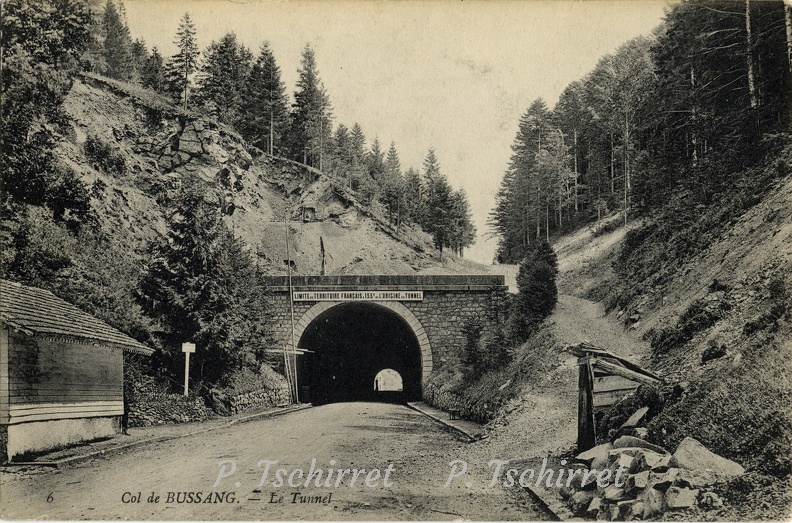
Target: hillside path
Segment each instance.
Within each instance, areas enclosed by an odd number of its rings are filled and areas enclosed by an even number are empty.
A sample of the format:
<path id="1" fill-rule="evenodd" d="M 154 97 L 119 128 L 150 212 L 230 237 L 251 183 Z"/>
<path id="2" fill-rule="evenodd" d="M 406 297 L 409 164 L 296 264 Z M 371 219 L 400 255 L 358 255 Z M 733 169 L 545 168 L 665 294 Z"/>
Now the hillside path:
<path id="1" fill-rule="evenodd" d="M 602 304 L 573 296 L 562 294 L 558 296 L 558 302 L 550 320 L 555 323 L 555 332 L 559 341 L 565 345 L 588 341 L 594 345 L 639 363 L 649 354 L 649 345 L 634 332 L 624 328 L 619 321 L 607 315 Z"/>

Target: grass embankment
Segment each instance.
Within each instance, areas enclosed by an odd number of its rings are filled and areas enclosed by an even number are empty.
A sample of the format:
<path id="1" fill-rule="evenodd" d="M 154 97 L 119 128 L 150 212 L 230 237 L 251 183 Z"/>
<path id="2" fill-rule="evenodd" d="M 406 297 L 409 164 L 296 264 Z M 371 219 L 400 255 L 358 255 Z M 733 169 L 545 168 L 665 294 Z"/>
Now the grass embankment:
<path id="1" fill-rule="evenodd" d="M 525 388 L 545 379 L 548 371 L 557 366 L 561 348 L 554 335 L 551 326 L 544 326 L 525 343 L 510 350 L 510 362 L 504 366 L 481 373 L 472 373 L 461 363 L 446 365 L 438 372 L 431 376 L 426 397 L 435 405 L 446 410 L 457 410 L 462 417 L 483 423 L 487 423 L 499 415 L 509 402 L 519 396 Z"/>

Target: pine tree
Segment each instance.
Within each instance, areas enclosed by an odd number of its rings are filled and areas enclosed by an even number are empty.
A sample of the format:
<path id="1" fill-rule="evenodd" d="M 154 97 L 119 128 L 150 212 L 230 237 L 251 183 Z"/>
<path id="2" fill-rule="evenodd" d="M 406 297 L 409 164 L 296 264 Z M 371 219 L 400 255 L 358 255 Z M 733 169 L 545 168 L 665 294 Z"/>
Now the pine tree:
<path id="1" fill-rule="evenodd" d="M 134 81 L 139 81 L 142 74 L 142 71 L 149 57 L 149 55 L 144 39 L 136 39 L 132 42 L 131 49 L 131 53 L 133 65 L 134 77 Z"/>
<path id="2" fill-rule="evenodd" d="M 336 129 L 333 138 L 333 153 L 332 170 L 336 175 L 343 176 L 348 176 L 348 170 L 351 163 L 350 136 L 349 129 L 343 124 L 339 124 Z"/>
<path id="3" fill-rule="evenodd" d="M 425 191 L 420 173 L 415 169 L 411 167 L 405 174 L 404 180 L 405 190 L 405 217 L 414 223 L 419 224 L 423 223 L 425 214 Z"/>
<path id="4" fill-rule="evenodd" d="M 242 135 L 251 143 L 274 155 L 284 156 L 286 152 L 285 138 L 288 131 L 289 117 L 284 84 L 281 80 L 281 73 L 269 44 L 265 42 L 261 47 L 259 54 L 242 89 L 240 109 L 241 117 L 239 128 Z"/>
<path id="5" fill-rule="evenodd" d="M 355 123 L 352 129 L 350 139 L 350 148 L 352 156 L 351 160 L 351 164 L 355 166 L 362 166 L 366 156 L 366 139 L 361 127 L 358 123 Z"/>
<path id="6" fill-rule="evenodd" d="M 319 77 L 314 52 L 310 45 L 306 45 L 303 51 L 292 114 L 291 130 L 292 148 L 292 156 L 297 160 L 322 170 L 325 153 L 330 150 L 332 143 L 330 138 L 332 130 L 330 101 Z"/>
<path id="7" fill-rule="evenodd" d="M 451 226 L 448 245 L 454 253 L 461 257 L 465 248 L 473 244 L 476 238 L 476 229 L 472 221 L 472 216 L 466 192 L 462 188 L 452 192 L 450 200 L 450 206 L 449 210 L 451 218 Z"/>
<path id="8" fill-rule="evenodd" d="M 545 215 L 544 202 L 547 188 L 542 186 L 541 181 L 536 174 L 536 158 L 550 130 L 550 114 L 544 101 L 540 98 L 534 101 L 522 116 L 519 123 L 518 131 L 512 146 L 512 154 L 509 166 L 496 197 L 496 205 L 490 216 L 489 224 L 499 236 L 498 258 L 507 263 L 517 263 L 526 255 L 532 243 L 531 238 L 539 238 L 541 230 L 541 222 Z"/>
<path id="9" fill-rule="evenodd" d="M 382 194 L 381 201 L 388 211 L 391 223 L 399 227 L 405 212 L 405 183 L 402 177 L 400 161 L 398 153 L 394 142 L 391 142 L 384 165 L 384 172 L 381 184 L 383 189 Z"/>
<path id="10" fill-rule="evenodd" d="M 382 150 L 378 137 L 375 137 L 370 150 L 367 155 L 367 164 L 369 176 L 375 181 L 380 182 L 385 172 L 385 154 Z"/>
<path id="11" fill-rule="evenodd" d="M 55 3 L 43 3 L 34 7 L 27 0 L 6 0 L 0 7 L 2 17 L 0 75 L 0 200 L 6 210 L 13 209 L 6 204 L 13 202 L 41 205 L 58 197 L 58 180 L 63 178 L 55 165 L 53 151 L 57 138 L 49 122 L 63 122 L 62 103 L 71 85 L 71 78 L 77 68 L 77 62 L 90 40 L 91 13 L 82 2 L 67 0 Z"/>
<path id="12" fill-rule="evenodd" d="M 236 126 L 240 118 L 241 97 L 251 66 L 252 56 L 249 50 L 238 42 L 234 32 L 225 34 L 219 41 L 213 41 L 204 52 L 204 60 L 200 70 L 198 85 L 195 98 L 220 120 Z"/>
<path id="13" fill-rule="evenodd" d="M 218 206 L 209 203 L 200 181 L 189 181 L 176 196 L 168 222 L 168 237 L 153 244 L 151 250 L 151 261 L 136 293 L 138 301 L 146 314 L 159 321 L 162 328 L 160 335 L 171 368 L 180 362 L 180 346 L 183 341 L 193 341 L 200 347 L 196 353 L 197 379 L 214 385 L 228 373 L 240 368 L 248 361 L 247 355 L 263 357 L 268 336 L 264 295 L 265 291 L 249 253 L 224 225 Z"/>
<path id="14" fill-rule="evenodd" d="M 157 47 L 153 47 L 152 51 L 143 64 L 140 74 L 140 79 L 142 86 L 160 92 L 164 92 L 166 88 L 166 81 L 164 60 Z"/>
<path id="15" fill-rule="evenodd" d="M 613 134 L 620 143 L 612 149 L 612 155 L 619 157 L 621 165 L 622 208 L 626 225 L 630 202 L 631 186 L 636 128 L 641 123 L 642 113 L 652 91 L 654 67 L 649 53 L 650 41 L 644 37 L 638 37 L 624 44 L 612 55 L 607 55 L 601 59 L 592 73 L 590 81 L 592 85 L 588 91 L 589 103 L 600 116 L 608 131 Z"/>
<path id="16" fill-rule="evenodd" d="M 102 18 L 102 30 L 104 39 L 102 49 L 102 54 L 105 64 L 104 74 L 113 78 L 128 81 L 134 76 L 134 61 L 132 51 L 132 43 L 129 30 L 112 0 L 107 0 Z"/>
<path id="17" fill-rule="evenodd" d="M 433 237 L 435 247 L 440 251 L 440 258 L 442 259 L 443 248 L 450 244 L 450 238 L 453 225 L 453 217 L 451 211 L 451 201 L 452 189 L 445 176 L 441 171 L 438 160 L 433 149 L 430 149 L 424 161 L 424 176 L 426 188 L 426 214 L 420 226 Z"/>
<path id="18" fill-rule="evenodd" d="M 168 61 L 167 72 L 169 90 L 176 98 L 182 101 L 184 110 L 188 110 L 188 100 L 191 81 L 190 77 L 197 69 L 199 53 L 196 40 L 196 30 L 188 13 L 186 12 L 179 25 L 174 43 L 178 46 L 179 52 Z"/>
<path id="19" fill-rule="evenodd" d="M 517 278 L 518 293 L 513 303 L 507 326 L 508 337 L 514 343 L 520 343 L 524 341 L 535 331 L 539 324 L 551 314 L 557 302 L 557 290 L 556 279 L 558 272 L 556 255 L 548 242 L 540 241 L 538 245 L 531 249 L 526 258 L 521 262 Z"/>

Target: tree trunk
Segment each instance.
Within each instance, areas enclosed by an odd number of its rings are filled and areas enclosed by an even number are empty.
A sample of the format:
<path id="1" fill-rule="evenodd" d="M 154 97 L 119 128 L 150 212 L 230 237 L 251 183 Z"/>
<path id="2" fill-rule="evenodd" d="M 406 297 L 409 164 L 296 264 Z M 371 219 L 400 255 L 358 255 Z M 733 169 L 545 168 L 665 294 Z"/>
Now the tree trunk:
<path id="1" fill-rule="evenodd" d="M 750 4 L 750 0 L 745 0 L 745 10 L 746 26 L 747 42 L 746 55 L 747 69 L 748 85 L 751 107 L 755 109 L 758 105 L 758 97 L 756 87 L 753 54 L 753 37 L 751 27 Z"/>
<path id="2" fill-rule="evenodd" d="M 546 204 L 546 241 L 550 242 L 549 241 L 549 204 Z"/>
<path id="3" fill-rule="evenodd" d="M 786 35 L 787 41 L 787 48 L 788 64 L 790 73 L 792 73 L 792 4 L 785 2 L 784 8 L 785 12 Z"/>
<path id="4" fill-rule="evenodd" d="M 185 67 L 185 77 L 184 98 L 184 110 L 187 111 L 188 105 L 188 90 L 189 82 L 187 70 Z"/>
<path id="5" fill-rule="evenodd" d="M 612 195 L 615 191 L 615 159 L 614 150 L 613 133 L 611 133 L 610 138 L 610 144 L 611 160 L 610 164 L 611 176 L 611 186 L 610 191 Z"/>
<path id="6" fill-rule="evenodd" d="M 627 226 L 627 219 L 629 203 L 630 180 L 629 175 L 629 149 L 630 133 L 629 120 L 627 115 L 625 112 L 624 121 L 624 142 L 623 146 L 624 156 L 623 160 L 624 178 L 624 225 Z"/>
<path id="7" fill-rule="evenodd" d="M 578 202 L 578 153 L 577 134 L 577 131 L 578 130 L 574 129 L 574 172 L 575 176 L 574 183 L 574 209 L 577 214 L 579 209 Z"/>

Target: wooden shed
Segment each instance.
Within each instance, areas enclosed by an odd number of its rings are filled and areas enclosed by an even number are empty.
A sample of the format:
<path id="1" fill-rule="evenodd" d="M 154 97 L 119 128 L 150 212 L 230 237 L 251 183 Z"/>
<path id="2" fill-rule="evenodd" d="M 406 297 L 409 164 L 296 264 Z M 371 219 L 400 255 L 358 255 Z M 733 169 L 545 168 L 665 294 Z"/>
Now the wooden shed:
<path id="1" fill-rule="evenodd" d="M 606 350 L 584 342 L 579 344 L 568 346 L 564 349 L 578 358 L 579 377 L 578 382 L 579 393 L 578 402 L 578 451 L 582 452 L 595 446 L 596 432 L 595 418 L 597 413 L 607 409 L 619 400 L 636 389 L 642 384 L 657 385 L 663 383 L 661 378 L 624 358 Z"/>
<path id="2" fill-rule="evenodd" d="M 0 458 L 4 463 L 30 452 L 39 452 L 112 436 L 120 431 L 123 412 L 123 351 L 150 355 L 153 351 L 149 348 L 47 291 L 0 279 L 0 447 Z"/>

